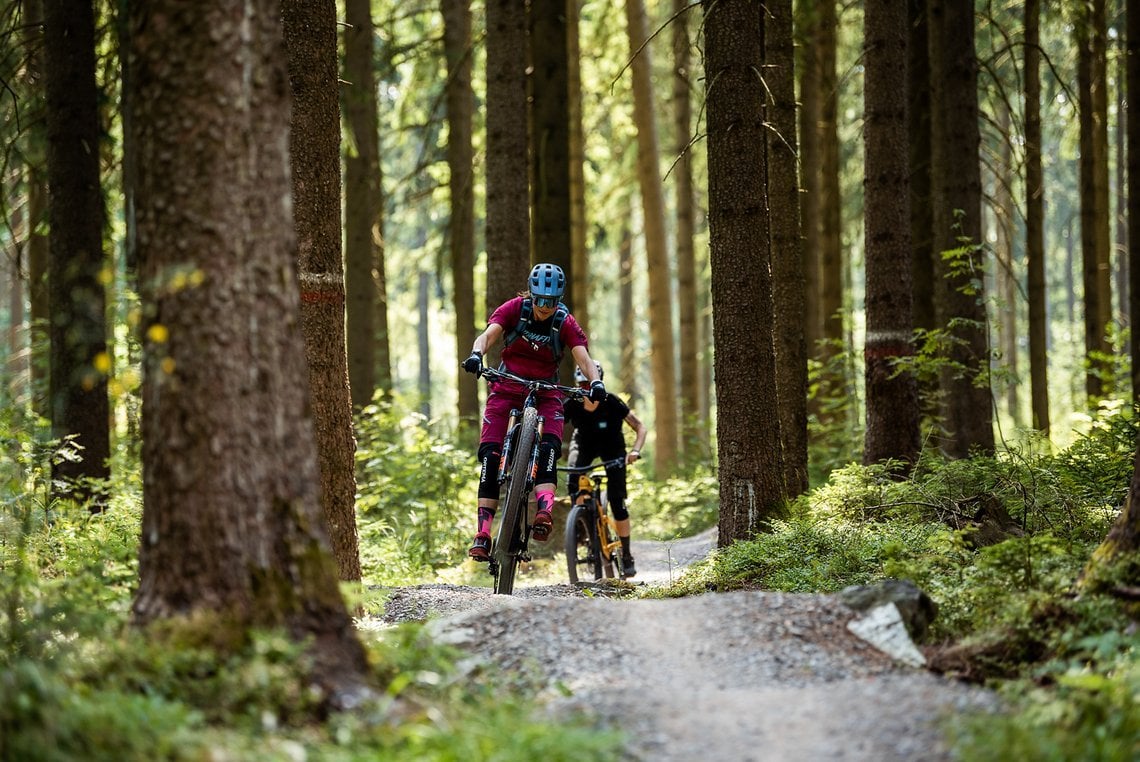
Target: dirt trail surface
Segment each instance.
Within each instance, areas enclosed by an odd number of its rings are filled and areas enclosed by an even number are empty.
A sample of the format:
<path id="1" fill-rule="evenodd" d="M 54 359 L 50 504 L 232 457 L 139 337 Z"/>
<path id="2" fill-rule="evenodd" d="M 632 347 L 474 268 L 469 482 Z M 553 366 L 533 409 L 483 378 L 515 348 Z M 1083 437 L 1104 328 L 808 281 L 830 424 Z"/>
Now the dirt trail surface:
<path id="1" fill-rule="evenodd" d="M 471 669 L 515 670 L 539 681 L 552 723 L 569 711 L 583 711 L 626 732 L 626 758 L 651 761 L 760 762 L 835 760 L 866 762 L 952 759 L 938 722 L 948 714 L 997 708 L 992 694 L 898 664 L 848 631 L 845 625 L 859 615 L 831 596 L 744 591 L 668 600 L 612 600 L 601 587 L 590 595 L 571 585 L 523 586 L 512 596 L 495 596 L 487 589 L 444 584 L 395 589 L 381 620 L 362 623 L 366 627 L 399 621 L 428 619 L 434 636 L 469 651 Z M 707 554 L 715 542 L 715 532 L 673 543 L 634 543 L 640 584 L 663 584 L 688 563 Z"/>

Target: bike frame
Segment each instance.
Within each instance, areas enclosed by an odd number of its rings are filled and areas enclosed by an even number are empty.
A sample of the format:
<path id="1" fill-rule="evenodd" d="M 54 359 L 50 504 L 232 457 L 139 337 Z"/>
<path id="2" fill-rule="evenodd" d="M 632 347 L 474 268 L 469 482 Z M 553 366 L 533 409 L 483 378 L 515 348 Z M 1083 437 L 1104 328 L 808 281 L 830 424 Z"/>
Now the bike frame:
<path id="1" fill-rule="evenodd" d="M 524 378 L 508 372 L 484 367 L 479 375 L 491 382 L 513 382 L 527 389 L 522 408 L 511 410 L 497 477 L 500 490 L 506 485 L 506 496 L 500 506 L 499 529 L 492 542 L 491 557 L 488 568 L 495 580 L 495 593 L 510 594 L 513 590 L 514 577 L 519 561 L 530 561 L 529 542 L 533 526 L 529 510 L 529 496 L 535 485 L 538 466 L 538 450 L 544 430 L 545 418 L 537 414 L 537 401 L 539 392 L 554 391 L 566 397 L 583 398 L 589 393 L 576 387 L 562 386 L 554 382 Z M 523 469 L 516 467 L 516 460 L 520 457 L 526 458 Z M 533 433 L 525 430 L 532 418 L 534 427 Z M 525 445 L 527 436 L 532 436 L 529 446 Z M 515 479 L 522 479 L 522 484 L 514 484 Z M 520 446 L 529 451 L 519 453 Z M 524 444 L 519 444 L 520 435 Z"/>
<path id="2" fill-rule="evenodd" d="M 590 551 L 600 553 L 600 560 L 603 573 L 608 569 L 612 569 L 614 577 L 624 579 L 624 568 L 621 562 L 621 544 L 617 529 L 617 522 L 610 513 L 608 496 L 604 487 L 606 476 L 605 468 L 626 467 L 624 457 L 602 462 L 598 471 L 598 464 L 578 467 L 559 467 L 559 472 L 579 474 L 579 489 L 575 501 L 575 505 L 593 504 L 593 519 L 595 527 L 591 542 L 596 540 L 597 546 Z"/>

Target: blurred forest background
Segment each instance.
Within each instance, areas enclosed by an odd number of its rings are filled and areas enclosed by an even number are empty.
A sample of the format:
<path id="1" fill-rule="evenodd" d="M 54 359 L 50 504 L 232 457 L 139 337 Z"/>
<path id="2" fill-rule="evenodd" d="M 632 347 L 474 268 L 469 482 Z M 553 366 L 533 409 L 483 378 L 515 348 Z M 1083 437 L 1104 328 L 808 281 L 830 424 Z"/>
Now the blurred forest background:
<path id="1" fill-rule="evenodd" d="M 1127 759 L 1140 738 L 1132 603 L 1140 597 L 1134 400 L 1140 391 L 1140 269 L 1132 265 L 1140 218 L 1140 136 L 1127 107 L 1140 93 L 1140 14 L 1121 0 L 897 2 L 566 0 L 400 2 L 7 0 L 0 5 L 2 122 L 0 424 L 2 446 L 0 759 L 75 755 L 99 745 L 110 758 L 182 753 L 202 742 L 260 754 L 266 737 L 326 750 L 349 738 L 376 752 L 445 758 L 515 728 L 517 707 L 455 680 L 450 657 L 407 635 L 363 639 L 352 616 L 377 614 L 388 585 L 485 577 L 459 559 L 474 523 L 476 422 L 483 388 L 457 367 L 493 307 L 523 289 L 532 262 L 556 262 L 569 274 L 568 305 L 586 327 L 610 390 L 623 396 L 650 428 L 646 462 L 631 474 L 636 534 L 670 540 L 719 523 L 722 552 L 670 590 L 679 595 L 751 585 L 818 593 L 893 576 L 917 580 L 942 606 L 931 667 L 980 681 L 1013 679 L 1030 722 L 990 723 L 970 736 L 1002 758 L 1058 756 Z M 356 706 L 375 684 L 413 695 L 455 723 L 322 724 L 332 710 Z M 519 760 L 574 749 L 570 726 L 515 747 Z M 592 758 L 614 757 L 610 738 L 596 738 Z M 537 576 L 559 567 L 550 557 L 535 559 Z"/>

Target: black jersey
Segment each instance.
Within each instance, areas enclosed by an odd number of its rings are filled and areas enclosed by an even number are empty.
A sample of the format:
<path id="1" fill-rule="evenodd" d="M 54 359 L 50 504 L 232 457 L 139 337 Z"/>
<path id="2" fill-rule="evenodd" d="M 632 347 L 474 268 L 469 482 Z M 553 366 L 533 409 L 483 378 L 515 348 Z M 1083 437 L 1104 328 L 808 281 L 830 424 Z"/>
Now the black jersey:
<path id="1" fill-rule="evenodd" d="M 583 402 L 576 400 L 567 400 L 564 404 L 565 418 L 575 426 L 579 446 L 606 459 L 613 458 L 625 453 L 626 449 L 623 432 L 623 424 L 630 411 L 628 405 L 619 397 L 611 393 L 591 412 L 586 410 Z"/>

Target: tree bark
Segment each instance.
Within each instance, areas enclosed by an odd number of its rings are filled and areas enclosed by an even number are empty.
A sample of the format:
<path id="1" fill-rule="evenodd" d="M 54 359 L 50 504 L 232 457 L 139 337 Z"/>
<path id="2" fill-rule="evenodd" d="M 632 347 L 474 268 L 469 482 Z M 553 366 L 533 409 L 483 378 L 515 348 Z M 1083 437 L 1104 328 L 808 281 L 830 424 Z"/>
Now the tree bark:
<path id="1" fill-rule="evenodd" d="M 673 0 L 672 42 L 673 68 L 672 88 L 675 149 L 672 170 L 675 187 L 677 280 L 679 329 L 680 405 L 682 420 L 681 442 L 684 453 L 692 453 L 695 458 L 706 460 L 709 444 L 707 418 L 701 416 L 699 319 L 698 312 L 698 288 L 703 289 L 705 283 L 698 284 L 694 243 L 694 198 L 691 143 L 693 139 L 691 97 L 691 46 L 688 29 L 688 1 Z"/>
<path id="2" fill-rule="evenodd" d="M 1047 378 L 1047 331 L 1044 229 L 1044 188 L 1041 149 L 1041 107 L 1039 29 L 1040 23 L 1040 0 L 1027 0 L 1025 8 L 1025 42 L 1024 65 L 1025 76 L 1026 210 L 1026 250 L 1029 360 L 1030 366 L 1032 423 L 1035 428 L 1048 437 L 1050 429 L 1049 396 Z"/>
<path id="3" fill-rule="evenodd" d="M 1111 317 L 1111 278 L 1109 256 L 1110 227 L 1108 201 L 1106 37 L 1105 0 L 1092 0 L 1084 5 L 1077 22 L 1080 142 L 1080 200 L 1082 267 L 1084 291 L 1086 356 L 1088 364 L 1086 387 L 1090 410 L 1095 409 L 1099 399 L 1111 392 L 1111 368 L 1107 360 L 1113 352 L 1106 333 Z"/>
<path id="4" fill-rule="evenodd" d="M 651 76 L 652 66 L 648 47 L 642 46 L 648 38 L 648 27 L 643 0 L 626 0 L 627 29 L 630 46 L 634 104 L 634 117 L 638 142 L 637 163 L 644 221 L 649 287 L 648 309 L 651 353 L 650 365 L 653 382 L 655 419 L 653 444 L 654 466 L 657 474 L 664 475 L 672 471 L 677 462 L 678 422 L 675 370 L 675 348 L 670 270 L 666 239 L 664 194 L 658 164 L 658 143 L 653 104 Z"/>
<path id="5" fill-rule="evenodd" d="M 471 18 L 469 0 L 442 0 L 444 27 L 444 43 L 448 74 L 446 93 L 448 126 L 447 154 L 450 173 L 450 214 L 448 231 L 454 292 L 453 301 L 456 322 L 457 366 L 469 355 L 476 335 L 474 309 L 474 173 L 472 140 L 474 101 L 471 80 Z M 478 388 L 462 373 L 458 373 L 458 412 L 461 426 L 471 430 L 477 429 L 479 414 Z"/>
<path id="6" fill-rule="evenodd" d="M 377 389 L 386 397 L 391 396 L 392 386 L 387 318 L 386 275 L 383 229 L 383 190 L 379 153 L 378 106 L 373 68 L 373 25 L 369 0 L 345 0 L 347 28 L 343 31 L 345 79 L 343 97 L 347 143 L 345 147 L 345 235 L 346 339 L 350 386 L 354 408 L 361 408 L 370 404 Z"/>
<path id="7" fill-rule="evenodd" d="M 530 267 L 530 221 L 528 163 L 519 159 L 528 153 L 527 70 L 527 24 L 524 6 L 514 0 L 488 0 L 486 7 L 486 141 L 486 209 L 485 232 L 487 255 L 487 275 L 486 316 L 517 292 Z M 497 363 L 497 357 L 487 357 L 489 363 Z"/>
<path id="8" fill-rule="evenodd" d="M 913 319 L 915 327 L 929 331 L 936 328 L 934 259 L 931 234 L 933 227 L 931 176 L 931 137 L 930 66 L 928 36 L 927 0 L 908 0 L 908 45 L 907 72 L 910 199 L 910 227 L 912 251 L 912 265 Z M 933 389 L 927 389 L 926 393 L 932 396 Z"/>
<path id="9" fill-rule="evenodd" d="M 767 174 L 764 83 L 756 75 L 763 65 L 762 12 L 760 0 L 706 0 L 702 3 L 705 29 L 705 71 L 708 141 L 709 230 L 711 255 L 720 504 L 718 545 L 722 547 L 752 536 L 785 511 L 784 481 L 775 372 L 772 281 L 766 260 L 769 235 L 765 187 Z"/>
<path id="10" fill-rule="evenodd" d="M 1130 117 L 1127 121 L 1128 196 L 1128 215 L 1129 307 L 1130 323 L 1132 327 L 1130 342 L 1132 394 L 1133 408 L 1140 406 L 1140 119 Z M 1126 0 L 1127 88 L 1129 104 L 1140 104 L 1140 7 L 1137 0 Z"/>
<path id="11" fill-rule="evenodd" d="M 906 70 L 907 52 L 907 9 L 895 0 L 866 0 L 864 7 L 864 170 L 866 286 L 866 336 L 864 353 L 867 406 L 864 463 L 871 464 L 889 460 L 902 462 L 905 471 L 917 461 L 920 449 L 918 390 L 914 375 L 897 367 L 899 362 L 914 356 L 913 341 L 909 189 Z"/>
<path id="12" fill-rule="evenodd" d="M 531 0 L 529 16 L 531 61 L 533 69 L 531 93 L 532 155 L 533 166 L 531 192 L 534 260 L 559 265 L 566 273 L 568 286 L 564 300 L 570 303 L 574 300 L 572 264 L 570 258 L 570 212 L 568 62 L 565 0 Z M 514 276 L 516 284 L 526 276 L 524 271 Z"/>
<path id="13" fill-rule="evenodd" d="M 144 314 L 143 459 L 144 506 L 134 619 L 141 627 L 165 621 L 163 631 L 201 639 L 221 649 L 239 648 L 255 629 L 283 627 L 294 639 L 311 641 L 312 677 L 333 708 L 357 703 L 368 682 L 368 664 L 342 596 L 320 508 L 318 467 L 307 382 L 289 168 L 290 89 L 278 4 L 272 0 L 204 0 L 191 6 L 172 0 L 156 0 L 131 6 L 131 55 L 134 62 L 135 136 L 139 150 L 138 245 Z"/>
<path id="14" fill-rule="evenodd" d="M 804 273 L 806 306 L 805 333 L 808 358 L 817 358 L 820 352 L 820 342 L 824 339 L 821 260 L 822 167 L 820 121 L 822 117 L 822 102 L 821 63 L 817 40 L 820 20 L 817 0 L 798 0 L 797 23 L 795 28 L 798 33 L 797 45 L 801 59 L 797 68 L 799 76 L 799 151 L 803 196 L 801 202 L 801 223 L 804 239 Z"/>
<path id="15" fill-rule="evenodd" d="M 293 98 L 289 149 L 292 172 L 293 219 L 297 236 L 302 328 L 320 473 L 322 509 L 341 580 L 361 581 L 358 535 L 355 514 L 355 447 L 345 339 L 345 291 L 341 241 L 340 114 L 338 96 L 338 71 L 335 3 L 331 0 L 281 0 L 284 39 Z"/>
<path id="16" fill-rule="evenodd" d="M 587 230 L 584 175 L 585 143 L 582 121 L 582 101 L 579 26 L 580 21 L 579 7 L 581 0 L 566 0 L 567 14 L 569 149 L 570 217 L 571 269 L 569 275 L 573 281 L 570 286 L 574 301 L 569 306 L 580 326 L 589 336 L 590 308 L 590 276 L 586 243 Z"/>
<path id="17" fill-rule="evenodd" d="M 807 352 L 804 325 L 806 310 L 803 268 L 803 251 L 800 224 L 800 191 L 797 170 L 797 155 L 792 0 L 769 0 L 764 18 L 765 80 L 769 97 L 768 108 L 771 126 L 767 136 L 769 214 L 771 234 L 771 262 L 775 305 L 776 367 L 786 491 L 790 499 L 808 490 L 807 413 Z"/>
<path id="18" fill-rule="evenodd" d="M 93 4 L 84 0 L 49 0 L 44 3 L 44 54 L 46 75 L 47 175 L 50 196 L 49 211 L 50 389 L 49 395 L 53 438 L 60 440 L 71 438 L 81 457 L 52 460 L 53 491 L 58 495 L 88 502 L 92 511 L 102 510 L 102 500 L 86 479 L 106 479 L 110 474 L 110 409 L 107 380 L 112 364 L 107 348 L 105 317 L 106 298 L 102 279 L 107 265 L 103 249 L 104 202 L 99 171 L 100 125 L 98 107 L 99 97 L 95 76 L 95 26 Z"/>
<path id="19" fill-rule="evenodd" d="M 934 240 L 939 325 L 947 327 L 956 340 L 948 355 L 954 369 L 944 374 L 940 386 L 946 400 L 943 423 L 948 432 L 942 448 L 951 457 L 966 457 L 975 449 L 989 454 L 994 449 L 984 282 L 984 256 L 981 247 L 981 185 L 979 151 L 980 139 L 977 94 L 977 62 L 974 44 L 974 8 L 972 0 L 931 0 L 929 5 L 932 100 L 932 164 Z"/>

